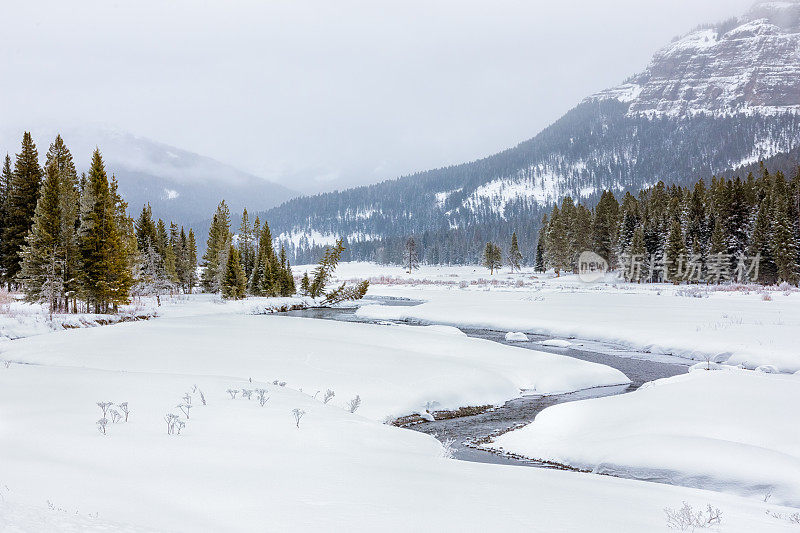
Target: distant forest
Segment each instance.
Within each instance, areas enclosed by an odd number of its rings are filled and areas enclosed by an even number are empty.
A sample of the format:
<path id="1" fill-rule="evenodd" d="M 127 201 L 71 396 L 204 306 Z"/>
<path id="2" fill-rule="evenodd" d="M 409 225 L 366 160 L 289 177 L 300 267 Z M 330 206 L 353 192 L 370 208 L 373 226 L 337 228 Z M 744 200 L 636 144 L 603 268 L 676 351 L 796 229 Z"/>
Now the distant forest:
<path id="1" fill-rule="evenodd" d="M 627 280 L 641 282 L 699 282 L 750 281 L 768 284 L 783 282 L 796 285 L 800 277 L 800 166 L 789 180 L 780 170 L 773 175 L 762 165 L 757 176 L 750 172 L 745 179 L 713 178 L 708 186 L 701 179 L 692 186 L 665 185 L 662 181 L 636 194 L 625 193 L 620 204 L 611 192 L 605 191 L 594 209 L 566 197 L 544 218 L 537 245 L 536 265 L 539 270 L 576 271 L 579 253 L 592 250 L 608 261 L 611 266 L 624 270 Z"/>

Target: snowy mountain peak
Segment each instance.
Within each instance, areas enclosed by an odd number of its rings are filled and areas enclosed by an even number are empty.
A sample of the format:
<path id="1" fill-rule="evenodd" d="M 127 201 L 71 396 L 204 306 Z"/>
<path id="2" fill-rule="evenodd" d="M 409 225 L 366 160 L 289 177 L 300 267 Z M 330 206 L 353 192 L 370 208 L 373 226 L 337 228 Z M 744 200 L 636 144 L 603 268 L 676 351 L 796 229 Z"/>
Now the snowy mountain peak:
<path id="1" fill-rule="evenodd" d="M 759 2 L 744 16 L 717 24 L 697 29 L 675 40 L 655 54 L 647 68 L 621 85 L 593 95 L 590 99 L 614 99 L 630 104 L 629 113 L 636 114 L 680 116 L 700 114 L 724 115 L 738 113 L 765 113 L 800 112 L 800 2 L 794 1 Z"/>
<path id="2" fill-rule="evenodd" d="M 800 30 L 800 0 L 787 0 L 783 1 L 771 1 L 757 2 L 747 13 L 742 19 L 746 20 L 766 19 L 771 23 L 785 30 L 796 31 Z"/>

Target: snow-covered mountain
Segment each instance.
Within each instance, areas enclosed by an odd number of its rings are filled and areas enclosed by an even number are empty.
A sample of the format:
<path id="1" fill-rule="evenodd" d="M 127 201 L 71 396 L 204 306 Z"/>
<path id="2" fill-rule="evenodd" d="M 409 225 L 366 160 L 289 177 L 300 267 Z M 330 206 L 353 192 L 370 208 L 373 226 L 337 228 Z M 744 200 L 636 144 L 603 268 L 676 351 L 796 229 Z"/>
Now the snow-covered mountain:
<path id="1" fill-rule="evenodd" d="M 662 114 L 673 116 L 703 113 L 780 113 L 800 109 L 800 1 L 782 1 L 760 2 L 742 17 L 711 26 L 701 27 L 675 40 L 656 54 L 646 69 L 621 85 L 599 93 L 593 98 L 613 98 L 630 103 L 629 113 Z"/>
<path id="2" fill-rule="evenodd" d="M 348 240 L 352 259 L 400 260 L 403 240 L 412 233 L 421 237 L 424 258 L 429 261 L 475 261 L 487 239 L 506 240 L 513 229 L 519 233 L 529 256 L 543 211 L 566 193 L 591 204 L 603 189 L 618 191 L 635 190 L 659 181 L 685 183 L 781 154 L 800 146 L 800 0 L 760 2 L 740 18 L 698 28 L 677 39 L 655 54 L 646 69 L 619 86 L 590 96 L 535 137 L 501 153 L 469 163 L 428 171 L 371 186 L 295 199 L 267 212 L 274 234 L 281 236 L 300 261 L 313 260 L 322 246 L 341 235 Z"/>
<path id="3" fill-rule="evenodd" d="M 72 127 L 57 131 L 47 128 L 31 130 L 42 161 L 56 134 L 60 133 L 72 153 L 79 172 L 87 170 L 93 150 L 98 147 L 103 155 L 107 171 L 117 177 L 122 195 L 128 203 L 130 212 L 136 215 L 145 203 L 150 202 L 155 216 L 183 224 L 193 223 L 209 219 L 220 200 L 224 198 L 234 214 L 246 207 L 251 211 L 267 209 L 297 195 L 295 192 L 211 158 L 132 134 L 99 127 Z M 19 151 L 22 132 L 14 130 L 1 133 L 2 149 L 11 154 Z"/>

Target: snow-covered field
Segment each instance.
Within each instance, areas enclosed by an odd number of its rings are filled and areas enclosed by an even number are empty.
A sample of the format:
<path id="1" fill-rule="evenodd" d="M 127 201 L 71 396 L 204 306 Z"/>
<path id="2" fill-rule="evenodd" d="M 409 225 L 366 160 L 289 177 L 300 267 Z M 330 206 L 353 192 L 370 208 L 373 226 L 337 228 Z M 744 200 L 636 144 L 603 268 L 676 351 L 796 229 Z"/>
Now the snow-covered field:
<path id="1" fill-rule="evenodd" d="M 27 303 L 10 297 L 3 291 L 0 306 L 0 342 L 49 333 L 53 331 L 101 326 L 139 320 L 146 320 L 162 316 L 183 316 L 214 313 L 263 314 L 312 303 L 311 298 L 249 298 L 243 301 L 225 302 L 219 296 L 202 294 L 167 296 L 161 296 L 161 305 L 152 297 L 135 299 L 130 305 L 123 306 L 118 314 L 68 313 L 56 313 L 51 316 L 44 305 Z"/>
<path id="2" fill-rule="evenodd" d="M 506 269 L 491 277 L 487 270 L 477 266 L 443 267 L 424 266 L 408 275 L 401 267 L 359 263 L 347 263 L 340 266 L 338 274 L 341 279 L 371 278 L 370 294 L 421 299 L 425 304 L 412 307 L 365 306 L 357 313 L 364 318 L 425 321 L 460 326 L 542 334 L 621 344 L 636 350 L 678 356 L 701 361 L 708 357 L 715 361 L 752 369 L 762 365 L 772 365 L 782 372 L 800 372 L 800 351 L 796 345 L 800 335 L 800 290 L 723 285 L 718 287 L 635 284 L 608 282 L 588 284 L 571 275 L 555 278 L 551 274 L 537 274 L 528 269 L 512 274 Z"/>
<path id="3" fill-rule="evenodd" d="M 720 532 L 797 531 L 789 518 L 797 509 L 778 505 L 793 488 L 789 468 L 776 481 L 775 500 L 670 485 L 550 470 L 463 462 L 445 458 L 446 450 L 432 437 L 383 423 L 397 416 L 433 409 L 500 403 L 524 393 L 544 394 L 628 382 L 626 377 L 606 366 L 467 337 L 453 327 L 382 326 L 256 314 L 305 302 L 296 299 L 223 302 L 204 294 L 164 303 L 155 319 L 94 328 L 60 330 L 3 343 L 0 347 L 0 382 L 0 528 L 4 531 L 76 531 L 99 530 L 214 531 L 274 530 L 643 531 L 666 530 L 664 507 L 679 508 L 684 500 L 700 511 L 709 504 L 723 511 Z M 465 270 L 462 274 L 451 271 L 413 287 L 373 284 L 370 292 L 445 302 L 446 295 L 485 296 L 485 316 L 505 320 L 503 300 L 532 306 L 537 300 L 525 300 L 529 279 L 520 287 L 516 278 L 486 288 Z M 768 427 L 782 418 L 772 415 L 759 427 L 768 448 L 790 455 L 797 434 L 786 429 L 770 434 Z M 108 424 L 106 436 L 98 432 L 99 401 L 128 402 L 130 421 Z M 167 435 L 166 413 L 180 414 L 186 425 L 178 435 Z M 727 405 L 723 394 L 716 408 L 731 411 L 723 420 L 733 420 L 745 400 Z M 255 391 L 248 400 L 241 391 L 265 388 L 269 398 L 262 407 Z M 699 425 L 708 415 L 706 406 L 688 421 Z M 796 378 L 741 372 L 746 376 L 787 380 Z M 435 282 L 454 279 L 457 287 L 442 290 Z M 349 278 L 358 265 L 344 265 L 342 278 Z M 362 403 L 353 414 L 348 405 L 357 394 Z M 665 445 L 664 460 L 681 456 Z M 188 421 L 177 405 L 191 403 Z M 659 382 L 651 391 L 669 393 L 669 387 Z M 717 401 L 712 393 L 701 398 L 706 404 Z M 455 306 L 451 312 L 458 320 L 464 309 Z M 325 404 L 325 390 L 335 391 L 335 396 Z M 757 484 L 766 475 L 741 480 Z M 303 411 L 298 428 L 293 410 Z M 530 331 L 526 326 L 507 330 Z"/>
<path id="4" fill-rule="evenodd" d="M 769 374 L 727 368 L 719 371 L 694 370 L 690 373 L 649 383 L 632 393 L 558 405 L 547 408 L 529 425 L 501 436 L 488 446 L 520 455 L 556 462 L 599 473 L 623 475 L 681 485 L 702 487 L 800 507 L 800 427 L 797 423 L 797 407 L 800 403 L 800 376 Z"/>

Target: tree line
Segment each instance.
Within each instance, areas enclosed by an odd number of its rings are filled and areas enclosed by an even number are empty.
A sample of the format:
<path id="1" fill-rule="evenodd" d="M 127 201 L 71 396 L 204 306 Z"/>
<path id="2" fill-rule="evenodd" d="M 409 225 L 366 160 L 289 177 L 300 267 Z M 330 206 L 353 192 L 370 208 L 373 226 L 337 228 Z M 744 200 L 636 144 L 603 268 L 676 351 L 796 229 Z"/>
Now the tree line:
<path id="1" fill-rule="evenodd" d="M 153 219 L 151 205 L 145 204 L 135 222 L 127 213 L 127 204 L 119 194 L 117 179 L 112 175 L 109 179 L 99 148 L 94 151 L 88 172 L 78 175 L 71 153 L 59 134 L 50 146 L 44 166 L 40 166 L 38 152 L 29 132 L 24 132 L 20 151 L 13 164 L 10 155 L 5 157 L 0 175 L 0 279 L 10 290 L 21 289 L 27 301 L 47 304 L 50 312 L 115 312 L 133 296 L 155 295 L 159 302 L 161 293 L 190 292 L 199 284 L 206 292 L 221 293 L 224 298 L 237 299 L 247 296 L 290 296 L 296 293 L 295 281 L 284 246 L 276 252 L 269 225 L 256 217 L 252 224 L 245 208 L 238 233 L 232 234 L 229 209 L 223 199 L 213 216 L 199 278 L 196 240 L 192 229 Z M 363 283 L 353 287 L 343 285 L 326 292 L 326 286 L 346 246 L 340 240 L 335 246 L 326 250 L 312 278 L 304 276 L 303 293 L 330 303 L 363 297 L 369 285 Z"/>
<path id="2" fill-rule="evenodd" d="M 3 281 L 9 289 L 22 288 L 27 300 L 46 303 L 51 311 L 76 312 L 80 311 L 109 312 L 128 301 L 131 289 L 136 281 L 137 249 L 132 220 L 126 214 L 127 205 L 118 193 L 118 184 L 113 176 L 109 179 L 99 150 L 94 151 L 89 171 L 78 176 L 70 152 L 59 135 L 50 146 L 43 167 L 39 165 L 38 152 L 30 134 L 26 132 L 12 168 L 10 155 L 5 157 L 0 184 L 0 270 Z"/>
<path id="3" fill-rule="evenodd" d="M 284 248 L 276 253 L 269 225 L 266 220 L 262 223 L 258 215 L 252 223 L 245 208 L 237 235 L 231 232 L 230 210 L 223 199 L 213 216 L 208 238 L 206 251 L 202 259 L 203 268 L 201 282 L 203 289 L 208 292 L 221 292 L 224 298 L 237 299 L 243 298 L 247 295 L 260 296 L 292 296 L 296 291 L 294 276 Z"/>
<path id="4" fill-rule="evenodd" d="M 783 282 L 796 285 L 800 277 L 800 167 L 790 180 L 781 171 L 772 174 L 762 165 L 757 176 L 750 172 L 745 179 L 712 178 L 708 187 L 702 179 L 690 186 L 665 185 L 662 181 L 635 194 L 625 193 L 620 204 L 611 191 L 604 191 L 596 207 L 591 209 L 567 196 L 543 219 L 536 250 L 536 268 L 541 271 L 552 267 L 556 272 L 578 270 L 578 255 L 585 250 L 593 251 L 608 261 L 610 268 L 623 269 L 628 280 L 650 282 L 718 281 L 735 280 L 773 284 Z"/>

